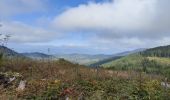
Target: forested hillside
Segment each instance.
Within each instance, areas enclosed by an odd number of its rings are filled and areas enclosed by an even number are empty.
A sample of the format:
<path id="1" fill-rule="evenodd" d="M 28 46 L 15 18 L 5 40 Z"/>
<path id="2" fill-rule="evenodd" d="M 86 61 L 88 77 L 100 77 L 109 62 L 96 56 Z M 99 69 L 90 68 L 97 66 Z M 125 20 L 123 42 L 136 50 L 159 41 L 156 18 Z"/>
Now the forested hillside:
<path id="1" fill-rule="evenodd" d="M 154 48 L 148 49 L 143 52 L 139 53 L 142 55 L 147 57 L 151 56 L 149 57 L 168 57 L 169 59 L 170 55 L 170 45 L 166 46 L 162 46 Z"/>
<path id="2" fill-rule="evenodd" d="M 4 46 L 0 46 L 0 54 L 3 54 L 3 56 L 8 57 L 20 57 L 27 58 L 25 56 L 19 53 L 18 53 L 15 51 Z"/>
<path id="3" fill-rule="evenodd" d="M 160 47 L 159 47 L 148 49 L 144 51 L 137 53 L 126 56 L 119 59 L 117 59 L 110 61 L 104 63 L 100 65 L 101 67 L 110 69 L 115 70 L 132 70 L 141 71 L 152 74 L 158 74 L 163 75 L 169 78 L 170 80 L 170 57 L 170 46 L 162 46 Z"/>

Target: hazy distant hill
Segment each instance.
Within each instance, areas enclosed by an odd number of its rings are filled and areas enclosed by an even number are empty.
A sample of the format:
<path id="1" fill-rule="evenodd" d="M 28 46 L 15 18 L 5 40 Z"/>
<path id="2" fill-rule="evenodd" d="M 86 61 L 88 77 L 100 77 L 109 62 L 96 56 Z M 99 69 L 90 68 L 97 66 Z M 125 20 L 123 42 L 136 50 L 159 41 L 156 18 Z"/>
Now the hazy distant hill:
<path id="1" fill-rule="evenodd" d="M 3 54 L 4 57 L 25 57 L 25 56 L 21 54 L 16 52 L 16 51 L 10 49 L 4 46 L 0 46 L 0 53 Z"/>
<path id="2" fill-rule="evenodd" d="M 94 66 L 105 63 L 109 61 L 111 61 L 120 57 L 128 55 L 133 53 L 136 52 L 143 50 L 144 49 L 136 49 L 138 50 L 124 52 L 112 55 L 99 54 L 95 55 L 83 54 L 79 54 L 75 53 L 71 54 L 62 54 L 50 55 L 42 53 L 37 52 L 31 53 L 22 53 L 22 55 L 23 55 L 30 58 L 35 59 L 44 59 L 53 58 L 53 60 L 57 60 L 61 58 L 62 58 L 69 61 L 73 63 L 76 63 L 84 65 L 89 65 Z"/>
<path id="3" fill-rule="evenodd" d="M 116 56 L 126 56 L 131 54 L 136 53 L 147 50 L 144 48 L 138 48 L 140 49 L 136 49 L 131 51 L 127 51 L 113 55 Z"/>
<path id="4" fill-rule="evenodd" d="M 75 54 L 77 53 L 73 54 L 62 54 L 50 55 L 43 53 L 36 52 L 32 53 L 23 53 L 21 54 L 32 59 L 44 59 L 53 58 L 53 60 L 57 60 L 61 58 L 62 58 L 69 61 L 73 63 L 76 63 L 84 65 L 88 65 L 95 62 L 108 58 L 112 57 L 110 56 L 112 55 L 106 55 L 102 54 L 96 55 L 80 54 Z"/>
<path id="5" fill-rule="evenodd" d="M 82 54 L 75 54 L 77 53 L 73 54 L 59 54 L 55 55 L 55 58 L 63 58 L 67 60 L 72 62 L 81 64 L 85 65 L 96 66 L 104 63 L 110 61 L 120 58 L 120 57 L 128 55 L 134 53 L 139 52 L 144 50 L 146 49 L 135 49 L 137 50 L 123 52 L 121 53 L 114 54 L 110 55 L 100 54 L 96 55 Z"/>
<path id="6" fill-rule="evenodd" d="M 36 52 L 32 52 L 34 53 L 23 53 L 21 54 L 32 59 L 47 59 L 53 56 L 51 55 L 50 55 L 42 53 Z"/>
<path id="7" fill-rule="evenodd" d="M 96 55 L 80 54 L 58 54 L 54 56 L 56 57 L 54 58 L 63 58 L 74 63 L 80 63 L 78 64 L 88 65 L 92 63 L 97 62 L 104 59 L 111 57 L 113 55 L 106 55 L 102 54 Z"/>

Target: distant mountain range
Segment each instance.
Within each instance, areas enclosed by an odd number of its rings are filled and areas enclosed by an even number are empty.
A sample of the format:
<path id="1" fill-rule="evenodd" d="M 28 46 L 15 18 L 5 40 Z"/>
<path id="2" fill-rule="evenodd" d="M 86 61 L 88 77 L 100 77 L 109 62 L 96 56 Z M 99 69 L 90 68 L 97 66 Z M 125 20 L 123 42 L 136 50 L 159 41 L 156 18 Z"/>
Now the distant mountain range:
<path id="1" fill-rule="evenodd" d="M 56 56 L 54 57 L 58 59 L 59 58 L 63 58 L 71 62 L 76 63 L 82 64 L 85 65 L 89 65 L 93 63 L 97 62 L 104 59 L 111 57 L 113 55 L 108 55 L 100 54 L 96 55 L 82 54 L 58 54 L 53 56 Z"/>
<path id="2" fill-rule="evenodd" d="M 57 58 L 63 58 L 67 60 L 72 62 L 81 64 L 91 66 L 95 66 L 99 64 L 99 63 L 103 63 L 108 61 L 110 60 L 117 59 L 121 57 L 126 56 L 130 54 L 136 53 L 142 51 L 146 49 L 135 49 L 137 50 L 128 51 L 124 52 L 111 55 L 100 54 L 96 55 L 80 54 L 59 54 L 54 56 Z"/>
<path id="3" fill-rule="evenodd" d="M 54 56 L 42 53 L 36 52 L 32 52 L 34 53 L 20 53 L 23 55 L 29 58 L 38 60 L 41 59 L 47 59 Z"/>
<path id="4" fill-rule="evenodd" d="M 128 51 L 120 53 L 115 54 L 110 57 L 99 61 L 91 64 L 89 65 L 92 67 L 100 66 L 100 65 L 113 61 L 117 59 L 119 59 L 125 56 L 129 56 L 128 55 L 140 52 L 145 50 L 147 49 L 142 48 L 141 49 L 131 50 L 133 51 Z"/>
<path id="5" fill-rule="evenodd" d="M 47 59 L 52 58 L 53 60 L 57 60 L 62 58 L 69 61 L 73 63 L 78 63 L 80 64 L 87 65 L 101 60 L 111 57 L 111 55 L 103 55 L 105 54 L 96 55 L 80 54 L 62 54 L 50 55 L 43 53 L 36 52 L 32 53 L 20 53 L 23 55 L 29 58 L 38 60 L 41 59 Z"/>
<path id="6" fill-rule="evenodd" d="M 15 51 L 3 46 L 0 46 L 0 53 L 4 55 L 2 56 L 9 57 L 13 57 L 37 59 L 46 59 L 51 58 L 54 60 L 56 60 L 64 62 L 78 63 L 84 65 L 86 65 L 90 67 L 99 67 L 116 70 L 138 70 L 136 71 L 142 70 L 148 73 L 158 73 L 170 76 L 169 71 L 170 73 L 170 45 L 167 46 L 162 46 L 154 48 L 146 49 L 139 49 L 131 51 L 124 52 L 112 55 L 107 55 L 101 54 L 97 55 L 79 54 L 63 54 L 49 55 L 42 53 L 37 52 L 31 53 L 19 53 L 15 52 Z M 63 58 L 66 60 L 61 59 L 59 58 Z"/>
<path id="7" fill-rule="evenodd" d="M 139 49 L 131 51 L 128 51 L 116 54 L 111 55 L 99 54 L 95 55 L 83 54 L 76 54 L 78 53 L 70 54 L 60 54 L 50 55 L 43 53 L 38 52 L 28 53 L 18 53 L 13 50 L 10 49 L 4 46 L 0 46 L 0 53 L 3 53 L 4 56 L 11 57 L 24 57 L 38 60 L 41 59 L 45 59 L 52 58 L 53 60 L 57 60 L 61 58 L 65 58 L 64 59 L 69 61 L 73 63 L 77 63 L 79 64 L 86 65 L 90 66 L 89 65 L 93 66 L 100 65 L 107 62 L 120 58 L 124 56 L 145 50 L 143 49 Z"/>

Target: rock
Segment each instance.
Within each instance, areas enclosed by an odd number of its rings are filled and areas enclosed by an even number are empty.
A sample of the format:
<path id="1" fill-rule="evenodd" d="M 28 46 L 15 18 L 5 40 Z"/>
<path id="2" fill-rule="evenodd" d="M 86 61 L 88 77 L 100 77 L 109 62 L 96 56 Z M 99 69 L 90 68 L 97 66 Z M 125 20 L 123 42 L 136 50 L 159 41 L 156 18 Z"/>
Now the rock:
<path id="1" fill-rule="evenodd" d="M 67 98 L 64 100 L 70 100 L 69 97 L 65 97 Z"/>
<path id="2" fill-rule="evenodd" d="M 161 82 L 161 85 L 166 88 L 170 88 L 170 84 L 169 84 L 165 82 Z"/>
<path id="3" fill-rule="evenodd" d="M 26 85 L 26 81 L 21 80 L 17 89 L 17 91 L 23 91 L 24 90 Z"/>
<path id="4" fill-rule="evenodd" d="M 13 81 L 17 78 L 15 77 L 11 78 L 9 78 L 9 82 L 8 83 L 14 82 Z"/>

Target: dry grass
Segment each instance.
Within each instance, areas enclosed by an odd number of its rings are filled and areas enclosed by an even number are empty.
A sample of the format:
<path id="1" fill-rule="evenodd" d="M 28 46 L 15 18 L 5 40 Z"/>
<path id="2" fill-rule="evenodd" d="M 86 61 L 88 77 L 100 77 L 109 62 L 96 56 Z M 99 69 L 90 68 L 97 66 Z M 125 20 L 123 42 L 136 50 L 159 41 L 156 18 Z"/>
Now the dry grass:
<path id="1" fill-rule="evenodd" d="M 54 91 L 56 87 L 58 91 L 59 90 L 60 90 L 58 94 L 58 95 L 62 96 L 64 94 L 68 94 L 64 92 L 70 92 L 74 94 L 72 96 L 76 95 L 78 98 L 81 93 L 81 90 L 78 90 L 82 88 L 82 87 L 77 87 L 75 83 L 79 80 L 85 80 L 86 82 L 82 84 L 86 84 L 88 85 L 83 87 L 83 89 L 85 87 L 89 89 L 92 88 L 88 84 L 99 85 L 100 85 L 100 82 L 104 82 L 111 79 L 123 79 L 128 80 L 130 79 L 135 80 L 139 79 L 140 74 L 138 73 L 140 72 L 130 71 L 116 71 L 100 68 L 91 68 L 81 65 L 71 63 L 62 59 L 58 61 L 35 61 L 26 59 L 24 60 L 19 59 L 11 61 L 9 60 L 5 62 L 4 62 L 3 66 L 6 72 L 7 71 L 11 71 L 20 73 L 22 75 L 21 79 L 28 81 L 27 82 L 25 90 L 20 92 L 21 91 L 16 91 L 17 85 L 16 83 L 13 88 L 9 88 L 9 90 L 5 89 L 4 92 L 2 88 L 0 91 L 0 100 L 9 100 L 9 98 L 12 98 L 12 100 L 18 100 L 18 98 L 24 98 L 27 96 L 37 97 L 38 96 L 42 96 L 45 91 L 51 92 L 47 90 L 50 85 L 53 91 L 53 86 L 54 84 Z M 159 79 L 160 78 L 155 75 L 148 75 L 142 72 L 142 76 L 144 79 L 148 78 L 152 79 L 151 80 L 155 78 Z M 66 84 L 65 85 L 69 84 L 69 88 L 62 85 L 62 84 Z M 62 86 L 62 89 L 59 89 L 58 86 Z M 95 82 L 99 82 L 98 84 Z"/>
<path id="2" fill-rule="evenodd" d="M 82 65 L 74 64 L 70 62 L 66 61 L 62 59 L 58 61 L 49 61 L 51 62 L 45 61 L 36 61 L 25 59 L 26 60 L 17 59 L 16 61 L 16 59 L 12 61 L 8 61 L 4 63 L 5 69 L 6 71 L 10 70 L 21 73 L 22 76 L 23 74 L 23 78 L 28 79 L 50 79 L 54 80 L 57 79 L 65 81 L 77 80 L 75 79 L 79 78 L 88 80 L 93 79 L 100 79 L 117 78 L 123 78 L 128 79 L 137 77 L 137 76 L 139 73 L 135 71 L 116 71 L 100 68 L 90 68 Z M 150 75 L 156 77 L 158 77 L 155 75 Z"/>

